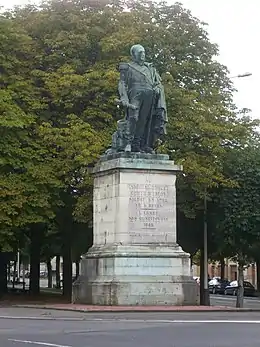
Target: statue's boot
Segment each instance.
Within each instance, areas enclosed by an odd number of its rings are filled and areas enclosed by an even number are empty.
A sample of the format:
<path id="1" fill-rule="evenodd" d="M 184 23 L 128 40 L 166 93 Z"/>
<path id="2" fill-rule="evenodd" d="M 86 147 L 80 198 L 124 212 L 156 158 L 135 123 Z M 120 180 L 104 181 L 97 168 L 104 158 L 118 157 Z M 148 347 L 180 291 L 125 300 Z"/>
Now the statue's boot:
<path id="1" fill-rule="evenodd" d="M 131 144 L 127 144 L 124 150 L 126 152 L 131 152 L 132 151 Z"/>
<path id="2" fill-rule="evenodd" d="M 140 143 L 140 139 L 138 138 L 134 138 L 132 142 L 132 147 L 131 145 L 132 152 L 141 152 Z"/>
<path id="3" fill-rule="evenodd" d="M 146 146 L 142 148 L 141 151 L 145 153 L 153 154 L 156 152 L 150 147 Z"/>

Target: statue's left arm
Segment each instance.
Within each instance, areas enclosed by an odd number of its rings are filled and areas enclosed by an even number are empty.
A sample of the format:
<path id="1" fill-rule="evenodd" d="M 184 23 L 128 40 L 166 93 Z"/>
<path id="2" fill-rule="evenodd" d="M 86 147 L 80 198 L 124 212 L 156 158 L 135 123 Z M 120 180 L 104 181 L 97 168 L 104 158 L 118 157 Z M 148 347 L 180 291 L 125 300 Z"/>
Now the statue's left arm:
<path id="1" fill-rule="evenodd" d="M 166 128 L 165 126 L 168 121 L 167 113 L 167 109 L 165 95 L 164 87 L 163 86 L 161 77 L 157 71 L 155 70 L 154 78 L 155 84 L 155 90 L 157 91 L 158 99 L 157 97 L 156 107 L 155 107 L 159 112 L 160 115 L 161 113 L 161 125 L 164 129 L 163 132 L 166 133 Z"/>
<path id="2" fill-rule="evenodd" d="M 158 87 L 163 89 L 162 81 L 161 77 L 157 71 L 157 70 L 154 71 L 155 77 L 155 83 Z"/>
<path id="3" fill-rule="evenodd" d="M 155 89 L 157 93 L 158 97 L 158 107 L 161 108 L 165 109 L 166 112 L 166 106 L 165 95 L 164 88 L 162 82 L 161 76 L 159 74 L 155 68 L 154 71 L 154 81 Z"/>
<path id="4" fill-rule="evenodd" d="M 120 78 L 118 86 L 118 90 L 120 97 L 120 101 L 122 102 L 123 106 L 127 106 L 127 108 L 129 104 L 128 91 L 128 75 L 129 65 L 126 63 L 121 63 L 119 64 Z"/>

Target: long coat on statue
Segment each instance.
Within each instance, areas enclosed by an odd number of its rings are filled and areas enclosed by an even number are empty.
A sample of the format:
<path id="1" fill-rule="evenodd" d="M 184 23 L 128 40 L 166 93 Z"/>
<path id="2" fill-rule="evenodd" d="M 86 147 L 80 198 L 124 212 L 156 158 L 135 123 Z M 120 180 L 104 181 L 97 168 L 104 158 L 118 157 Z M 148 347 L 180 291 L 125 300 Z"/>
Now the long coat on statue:
<path id="1" fill-rule="evenodd" d="M 166 133 L 167 113 L 164 89 L 161 83 L 161 79 L 158 73 L 152 64 L 148 63 L 141 65 L 134 62 L 129 63 L 121 63 L 119 66 L 120 73 L 119 92 L 121 100 L 134 107 L 128 107 L 126 111 L 126 118 L 129 122 L 129 135 L 132 145 L 138 149 L 146 148 L 148 147 L 153 148 L 156 140 Z"/>

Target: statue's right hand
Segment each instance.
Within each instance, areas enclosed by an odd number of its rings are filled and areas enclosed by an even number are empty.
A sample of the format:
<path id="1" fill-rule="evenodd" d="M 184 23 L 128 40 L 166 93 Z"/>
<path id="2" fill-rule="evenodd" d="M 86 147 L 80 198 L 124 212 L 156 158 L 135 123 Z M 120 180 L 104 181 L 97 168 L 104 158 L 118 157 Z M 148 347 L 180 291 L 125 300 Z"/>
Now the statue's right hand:
<path id="1" fill-rule="evenodd" d="M 161 90 L 157 85 L 154 89 L 155 94 L 158 96 L 160 95 L 161 91 Z"/>
<path id="2" fill-rule="evenodd" d="M 125 100 L 121 100 L 121 102 L 122 106 L 128 108 L 129 106 L 129 102 Z"/>
<path id="3" fill-rule="evenodd" d="M 131 104 L 127 101 L 125 100 L 121 100 L 121 105 L 126 108 L 133 109 L 131 110 L 136 110 L 138 107 L 135 105 Z"/>

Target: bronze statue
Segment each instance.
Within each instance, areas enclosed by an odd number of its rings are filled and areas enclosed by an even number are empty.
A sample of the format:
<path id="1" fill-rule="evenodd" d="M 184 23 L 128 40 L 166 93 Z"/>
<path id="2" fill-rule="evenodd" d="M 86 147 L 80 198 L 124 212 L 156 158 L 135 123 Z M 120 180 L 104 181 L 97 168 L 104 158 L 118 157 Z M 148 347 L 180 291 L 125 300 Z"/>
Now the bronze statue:
<path id="1" fill-rule="evenodd" d="M 153 153 L 156 141 L 166 132 L 167 114 L 164 89 L 161 83 L 161 79 L 158 73 L 151 63 L 145 62 L 145 49 L 138 44 L 131 47 L 130 51 L 132 58 L 132 63 L 119 63 L 120 79 L 118 89 L 120 97 L 119 103 L 125 108 L 125 118 L 121 125 L 113 136 L 113 143 L 109 152 L 134 152 Z M 120 142 L 115 140 L 120 138 Z M 124 128 L 121 127 L 124 122 Z"/>

